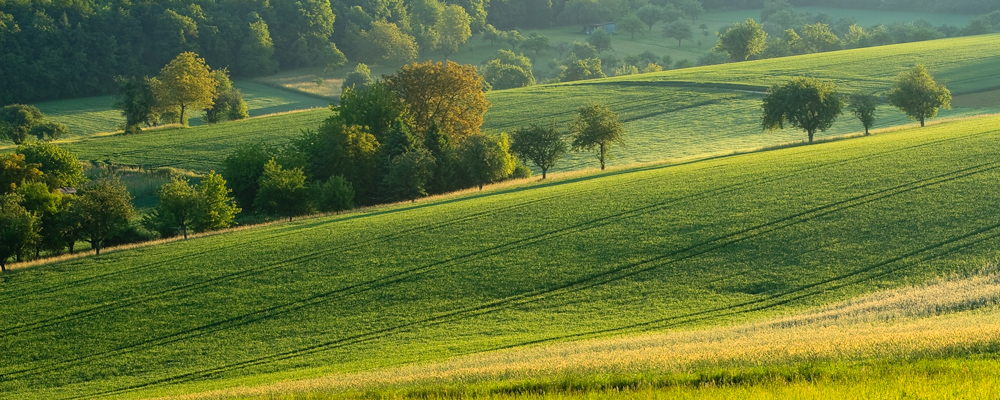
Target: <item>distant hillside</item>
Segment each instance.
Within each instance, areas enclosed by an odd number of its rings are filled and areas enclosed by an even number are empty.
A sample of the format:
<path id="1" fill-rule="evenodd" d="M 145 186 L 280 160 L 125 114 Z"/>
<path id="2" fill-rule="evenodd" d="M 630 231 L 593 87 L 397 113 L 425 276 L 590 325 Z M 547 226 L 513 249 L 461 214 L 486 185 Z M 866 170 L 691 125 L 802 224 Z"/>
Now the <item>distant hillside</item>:
<path id="1" fill-rule="evenodd" d="M 494 104 L 485 117 L 485 130 L 509 132 L 532 123 L 566 123 L 572 120 L 578 107 L 592 101 L 604 102 L 621 115 L 626 128 L 626 147 L 611 150 L 611 165 L 682 159 L 802 141 L 806 134 L 793 129 L 773 132 L 763 131 L 760 126 L 760 102 L 763 88 L 794 76 L 812 76 L 837 81 L 845 92 L 886 90 L 897 74 L 920 62 L 926 64 L 934 75 L 957 93 L 1000 87 L 1000 70 L 991 66 L 1000 62 L 1000 35 L 991 35 L 924 42 L 704 67 L 491 92 L 486 97 Z M 219 163 L 236 145 L 260 140 L 275 144 L 285 143 L 302 129 L 315 129 L 330 111 L 318 110 L 306 113 L 264 118 L 181 130 L 151 131 L 135 137 L 118 136 L 97 138 L 63 144 L 84 159 L 103 160 L 130 165 L 161 166 L 165 165 L 196 170 L 218 168 Z M 597 167 L 596 157 L 589 153 L 573 153 L 558 163 L 553 171 L 577 170 Z M 912 123 L 904 114 L 886 104 L 880 108 L 876 129 Z M 829 131 L 817 136 L 821 138 L 857 132 L 863 129 L 857 120 L 845 113 Z M 957 108 L 942 111 L 941 118 L 975 115 L 1000 111 L 993 108 Z"/>
<path id="2" fill-rule="evenodd" d="M 26 399 L 123 398 L 171 394 L 377 368 L 538 343 L 721 324 L 785 313 L 956 272 L 974 271 L 996 256 L 1000 238 L 999 192 L 993 189 L 1000 176 L 1000 117 L 988 117 L 856 139 L 672 165 L 658 164 L 496 188 L 454 196 L 114 252 L 5 274 L 0 286 L 0 376 L 0 397 Z"/>

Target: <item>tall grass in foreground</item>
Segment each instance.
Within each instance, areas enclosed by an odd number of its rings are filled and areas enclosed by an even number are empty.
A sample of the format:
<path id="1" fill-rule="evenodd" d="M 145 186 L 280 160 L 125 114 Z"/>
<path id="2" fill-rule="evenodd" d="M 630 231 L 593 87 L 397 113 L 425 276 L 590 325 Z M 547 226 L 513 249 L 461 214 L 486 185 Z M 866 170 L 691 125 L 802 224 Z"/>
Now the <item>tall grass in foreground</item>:
<path id="1" fill-rule="evenodd" d="M 575 399 L 604 398 L 907 398 L 1000 398 L 1000 361 L 994 358 L 1000 338 L 1000 273 L 992 266 L 972 276 L 940 280 L 920 286 L 883 291 L 795 315 L 742 325 L 573 342 L 472 355 L 436 363 L 414 365 L 366 373 L 337 375 L 316 379 L 177 397 L 176 399 L 219 398 L 317 399 L 338 398 L 480 398 Z"/>

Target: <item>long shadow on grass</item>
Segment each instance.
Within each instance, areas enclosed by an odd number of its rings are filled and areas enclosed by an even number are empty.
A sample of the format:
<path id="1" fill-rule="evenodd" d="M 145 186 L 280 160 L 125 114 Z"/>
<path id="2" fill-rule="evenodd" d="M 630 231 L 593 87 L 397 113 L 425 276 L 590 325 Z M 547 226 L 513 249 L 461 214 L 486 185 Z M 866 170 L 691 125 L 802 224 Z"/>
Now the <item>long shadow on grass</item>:
<path id="1" fill-rule="evenodd" d="M 693 246 L 589 276 L 555 287 L 508 297 L 476 306 L 459 309 L 421 320 L 385 328 L 372 332 L 355 335 L 333 341 L 206 370 L 188 373 L 147 383 L 122 390 L 126 391 L 166 383 L 172 383 L 196 379 L 229 371 L 302 356 L 321 351 L 348 346 L 384 337 L 405 330 L 423 326 L 432 326 L 491 313 L 504 308 L 532 303 L 557 296 L 613 282 L 677 262 L 693 258 L 724 247 L 840 211 L 905 193 L 1000 168 L 1000 163 L 987 163 L 851 198 L 818 207 L 790 216 L 718 237 Z M 836 278 L 805 287 L 813 287 L 844 278 Z M 861 272 L 856 272 L 846 276 L 852 276 Z M 801 288 L 795 291 L 806 290 Z"/>

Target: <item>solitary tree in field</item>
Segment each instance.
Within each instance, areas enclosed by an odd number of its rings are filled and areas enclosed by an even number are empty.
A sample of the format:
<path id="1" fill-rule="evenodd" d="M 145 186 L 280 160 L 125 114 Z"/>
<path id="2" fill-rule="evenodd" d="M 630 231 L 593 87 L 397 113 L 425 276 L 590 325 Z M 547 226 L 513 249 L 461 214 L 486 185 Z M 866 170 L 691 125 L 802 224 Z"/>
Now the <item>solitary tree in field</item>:
<path id="1" fill-rule="evenodd" d="M 652 4 L 647 4 L 636 10 L 635 14 L 639 20 L 643 22 L 647 27 L 650 32 L 653 25 L 663 19 L 665 12 L 663 8 Z"/>
<path id="2" fill-rule="evenodd" d="M 716 51 L 725 53 L 729 55 L 731 60 L 735 62 L 747 60 L 750 57 L 759 54 L 764 51 L 766 47 L 767 35 L 762 26 L 752 19 L 748 19 L 747 21 L 735 24 L 720 35 L 718 42 L 715 48 Z"/>
<path id="3" fill-rule="evenodd" d="M 534 125 L 518 129 L 512 136 L 511 152 L 522 159 L 529 160 L 541 169 L 543 174 L 542 179 L 546 179 L 547 171 L 567 152 L 567 146 L 555 124 L 547 126 Z"/>
<path id="4" fill-rule="evenodd" d="M 81 234 L 91 245 L 99 255 L 105 241 L 118 232 L 128 226 L 135 214 L 131 196 L 122 182 L 116 178 L 99 180 L 92 185 L 84 189 L 73 204 L 74 208 L 74 213 L 79 222 Z"/>
<path id="5" fill-rule="evenodd" d="M 578 109 L 578 114 L 575 120 L 569 126 L 570 133 L 573 137 L 572 147 L 575 151 L 596 149 L 602 170 L 604 170 L 608 152 L 613 144 L 624 145 L 624 128 L 617 114 L 605 105 L 597 103 L 592 103 Z"/>
<path id="6" fill-rule="evenodd" d="M 634 14 L 629 14 L 616 23 L 616 29 L 621 31 L 630 33 L 632 39 L 634 39 L 635 33 L 642 32 L 645 27 L 645 23 Z"/>
<path id="7" fill-rule="evenodd" d="M 920 121 L 921 127 L 925 126 L 925 119 L 936 117 L 939 108 L 950 108 L 952 97 L 951 92 L 943 85 L 936 83 L 933 78 L 928 72 L 925 66 L 918 64 L 912 69 L 899 75 L 894 86 L 888 94 L 888 102 L 898 108 L 912 118 Z"/>
<path id="8" fill-rule="evenodd" d="M 664 28 L 663 33 L 665 37 L 676 39 L 678 40 L 678 48 L 680 48 L 682 40 L 690 40 L 693 36 L 692 25 L 685 21 L 676 21 L 669 24 Z"/>
<path id="9" fill-rule="evenodd" d="M 848 107 L 851 113 L 861 121 L 865 129 L 865 136 L 869 135 L 869 130 L 873 125 L 876 118 L 876 111 L 878 104 L 878 99 L 876 96 L 869 94 L 855 94 L 850 97 L 850 103 Z"/>
<path id="10" fill-rule="evenodd" d="M 163 68 L 157 78 L 154 88 L 157 101 L 161 106 L 178 108 L 180 112 L 180 120 L 182 125 L 187 125 L 186 110 L 190 108 L 199 109 L 211 106 L 215 98 L 218 82 L 204 60 L 192 52 L 185 52 L 180 54 Z"/>
<path id="11" fill-rule="evenodd" d="M 6 272 L 6 261 L 11 257 L 21 253 L 38 235 L 39 227 L 35 217 L 19 204 L 20 196 L 9 194 L 0 196 L 0 271 Z"/>
<path id="12" fill-rule="evenodd" d="M 814 132 L 827 130 L 841 113 L 844 106 L 844 100 L 837 92 L 834 84 L 823 82 L 814 78 L 794 78 L 784 85 L 776 85 L 769 89 L 763 101 L 763 113 L 762 126 L 768 130 L 783 129 L 786 124 L 805 130 L 808 134 L 808 142 L 813 143 Z"/>

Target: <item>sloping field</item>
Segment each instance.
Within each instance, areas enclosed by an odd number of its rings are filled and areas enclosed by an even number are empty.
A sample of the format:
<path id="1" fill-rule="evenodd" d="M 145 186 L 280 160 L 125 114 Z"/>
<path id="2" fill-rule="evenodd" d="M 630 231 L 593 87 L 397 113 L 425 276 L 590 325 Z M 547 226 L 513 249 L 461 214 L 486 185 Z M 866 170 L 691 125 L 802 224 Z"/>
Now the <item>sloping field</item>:
<path id="1" fill-rule="evenodd" d="M 606 81 L 651 82 L 665 84 L 727 85 L 763 89 L 797 76 L 809 76 L 833 81 L 845 91 L 885 91 L 891 86 L 898 74 L 918 64 L 924 64 L 939 82 L 946 84 L 953 92 L 959 94 L 1000 87 L 1000 69 L 996 68 L 1000 60 L 1000 34 L 991 34 L 841 51 L 669 71 L 644 75 L 610 78 Z"/>
<path id="2" fill-rule="evenodd" d="M 1000 117 L 989 117 L 864 138 L 673 165 L 654 165 L 563 178 L 357 213 L 308 220 L 118 252 L 10 273 L 0 282 L 0 377 L 0 397 L 25 399 L 126 398 L 172 394 L 342 372 L 347 373 L 538 343 L 705 326 L 747 320 L 823 304 L 886 288 L 921 282 L 948 272 L 975 270 L 996 256 L 1000 238 L 1000 214 L 996 214 Z"/>
<path id="3" fill-rule="evenodd" d="M 810 398 L 872 398 L 864 392 L 880 392 L 879 398 L 901 398 L 912 392 L 924 398 L 994 398 L 1000 393 L 998 361 L 989 356 L 1000 340 L 1000 278 L 993 264 L 981 273 L 912 287 L 887 290 L 789 316 L 740 325 L 585 340 L 501 350 L 453 358 L 449 360 L 254 387 L 228 389 L 180 397 L 188 399 L 270 398 L 283 394 L 319 400 L 329 398 L 384 398 L 547 398 L 661 398 L 649 394 L 658 394 L 667 398 L 744 398 L 753 393 L 785 398 L 824 393 Z"/>
<path id="4" fill-rule="evenodd" d="M 805 133 L 794 129 L 774 132 L 763 132 L 760 126 L 760 104 L 767 87 L 798 76 L 810 76 L 835 81 L 844 92 L 887 91 L 898 74 L 918 63 L 925 63 L 936 78 L 957 93 L 1000 87 L 1000 35 L 986 35 L 879 47 L 703 67 L 492 92 L 487 97 L 494 105 L 485 118 L 485 128 L 497 131 L 509 131 L 534 123 L 556 123 L 565 125 L 575 117 L 575 109 L 592 101 L 604 102 L 621 115 L 626 127 L 626 148 L 612 151 L 612 165 L 682 158 L 700 154 L 726 153 L 742 149 L 771 146 L 805 140 Z M 910 120 L 895 108 L 885 105 L 880 108 L 876 128 L 911 124 Z M 830 130 L 817 136 L 821 138 L 863 131 L 862 125 L 846 112 Z M 558 172 L 596 166 L 596 158 L 589 153 L 570 155 L 553 169 Z M 940 118 L 956 117 L 998 112 L 987 103 L 979 102 L 982 107 L 941 110 Z"/>
<path id="5" fill-rule="evenodd" d="M 94 97 L 46 102 L 35 104 L 48 118 L 67 125 L 72 137 L 87 136 L 99 133 L 120 131 L 124 120 L 119 110 L 111 109 L 115 96 Z M 251 117 L 314 108 L 326 108 L 329 104 L 329 100 L 300 94 L 247 81 L 237 81 L 234 85 L 243 92 Z M 199 110 L 194 112 L 189 121 L 191 126 L 205 125 L 202 112 Z"/>
<path id="6" fill-rule="evenodd" d="M 282 145 L 306 129 L 317 129 L 324 120 L 333 114 L 329 109 L 317 109 L 190 128 L 168 128 L 146 131 L 137 135 L 120 135 L 85 138 L 61 142 L 60 146 L 77 154 L 81 160 L 109 161 L 118 164 L 152 167 L 168 166 L 204 172 L 221 169 L 222 160 L 240 144 L 259 143 Z"/>

